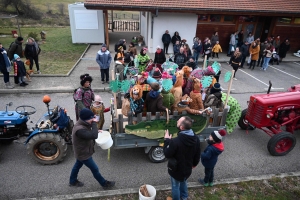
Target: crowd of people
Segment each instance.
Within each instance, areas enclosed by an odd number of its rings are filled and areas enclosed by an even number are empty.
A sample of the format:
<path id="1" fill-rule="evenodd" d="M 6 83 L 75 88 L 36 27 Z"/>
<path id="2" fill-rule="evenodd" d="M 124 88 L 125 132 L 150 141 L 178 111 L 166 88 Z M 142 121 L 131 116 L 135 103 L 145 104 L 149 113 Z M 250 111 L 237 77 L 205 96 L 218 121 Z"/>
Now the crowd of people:
<path id="1" fill-rule="evenodd" d="M 28 37 L 26 44 L 24 49 L 23 46 L 24 41 L 23 37 L 17 37 L 14 42 L 12 42 L 8 48 L 4 48 L 0 42 L 0 70 L 3 75 L 5 86 L 5 88 L 9 89 L 13 89 L 14 85 L 10 83 L 10 79 L 9 74 L 12 70 L 14 73 L 14 83 L 20 85 L 18 86 L 24 87 L 28 85 L 28 81 L 31 81 L 30 75 L 33 73 L 33 63 L 35 63 L 38 74 L 41 74 L 39 67 L 39 55 L 41 50 L 37 42 L 32 37 Z M 26 57 L 26 62 L 22 61 L 22 57 Z M 29 66 L 29 69 L 26 69 L 25 64 Z M 23 79 L 26 75 L 27 82 Z"/>

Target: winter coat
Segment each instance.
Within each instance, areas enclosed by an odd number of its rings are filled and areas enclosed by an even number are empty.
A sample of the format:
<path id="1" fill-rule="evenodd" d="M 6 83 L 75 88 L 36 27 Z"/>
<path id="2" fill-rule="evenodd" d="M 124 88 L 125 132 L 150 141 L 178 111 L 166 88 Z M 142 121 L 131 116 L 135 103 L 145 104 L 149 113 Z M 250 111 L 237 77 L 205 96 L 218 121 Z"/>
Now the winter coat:
<path id="1" fill-rule="evenodd" d="M 212 49 L 213 52 L 217 53 L 222 52 L 222 48 L 221 48 L 220 44 L 215 44 Z"/>
<path id="2" fill-rule="evenodd" d="M 252 44 L 249 49 L 249 53 L 251 54 L 251 60 L 253 60 L 257 61 L 259 57 L 260 46 L 258 45 L 254 48 L 253 48 Z"/>
<path id="3" fill-rule="evenodd" d="M 166 57 L 163 51 L 162 51 L 159 53 L 155 52 L 154 63 L 163 64 L 165 61 L 166 63 Z"/>
<path id="4" fill-rule="evenodd" d="M 118 73 L 119 75 L 119 81 L 123 81 L 125 79 L 124 72 L 124 68 L 125 68 L 124 64 L 119 61 L 114 62 L 116 63 L 115 66 L 115 73 Z"/>
<path id="5" fill-rule="evenodd" d="M 190 97 L 192 100 L 193 101 L 189 103 L 189 107 L 192 109 L 199 110 L 204 109 L 203 103 L 202 100 L 202 96 L 200 92 L 198 91 L 191 91 L 189 97 L 190 95 Z"/>
<path id="6" fill-rule="evenodd" d="M 24 53 L 26 58 L 29 59 L 27 58 L 32 58 L 38 56 L 39 52 L 40 54 L 40 49 L 38 45 L 35 42 L 31 44 L 26 44 L 25 47 Z"/>
<path id="7" fill-rule="evenodd" d="M 249 48 L 248 50 L 249 46 L 245 44 L 243 44 L 240 48 L 240 52 L 241 52 L 243 57 L 247 57 L 249 53 Z"/>
<path id="8" fill-rule="evenodd" d="M 180 52 L 176 54 L 174 60 L 175 63 L 179 65 L 180 64 L 182 64 L 186 62 L 187 60 L 187 58 L 185 54 L 184 53 L 180 53 Z"/>
<path id="9" fill-rule="evenodd" d="M 174 45 L 173 48 L 174 54 L 176 54 L 180 52 L 180 45 L 178 44 L 179 45 Z"/>
<path id="10" fill-rule="evenodd" d="M 194 51 L 197 51 L 198 53 L 202 53 L 203 46 L 201 42 L 200 44 L 197 42 L 195 42 L 193 46 Z"/>
<path id="11" fill-rule="evenodd" d="M 213 47 L 215 45 L 218 40 L 219 42 L 219 36 L 217 35 L 212 35 L 211 39 L 211 43 Z"/>
<path id="12" fill-rule="evenodd" d="M 181 41 L 181 37 L 178 35 L 179 36 L 174 35 L 172 38 L 172 42 L 174 46 L 177 40 L 180 41 Z"/>
<path id="13" fill-rule="evenodd" d="M 287 51 L 289 51 L 290 47 L 290 43 L 283 42 L 280 46 L 279 54 L 280 58 L 285 58 L 286 56 Z"/>
<path id="14" fill-rule="evenodd" d="M 222 142 L 221 143 L 217 143 L 210 145 L 207 146 L 203 153 L 201 153 L 201 162 L 205 168 L 214 168 L 217 162 L 218 158 L 218 157 L 224 150 L 224 146 Z"/>
<path id="15" fill-rule="evenodd" d="M 170 92 L 166 92 L 165 90 L 162 90 L 161 94 L 163 98 L 163 106 L 169 109 L 170 110 L 171 110 L 173 105 L 175 101 L 174 95 Z"/>
<path id="16" fill-rule="evenodd" d="M 145 54 L 146 55 L 139 54 L 137 58 L 139 62 L 139 68 L 138 66 L 140 74 L 142 71 L 145 71 L 146 67 L 147 64 L 150 59 L 149 55 Z"/>
<path id="17" fill-rule="evenodd" d="M 280 39 L 277 39 L 277 38 L 273 41 L 273 45 L 276 49 L 280 47 L 281 43 L 280 45 Z"/>
<path id="18" fill-rule="evenodd" d="M 222 93 L 220 92 L 216 92 L 216 93 L 208 95 L 204 103 L 204 106 L 205 108 L 215 106 L 218 108 L 220 108 L 222 105 L 222 99 L 221 101 Z"/>
<path id="19" fill-rule="evenodd" d="M 96 61 L 100 67 L 100 69 L 109 69 L 112 58 L 110 53 L 107 49 L 104 53 L 102 50 L 99 50 L 96 56 Z"/>
<path id="20" fill-rule="evenodd" d="M 130 105 L 130 109 L 131 111 L 134 115 L 136 118 L 137 114 L 138 114 L 142 112 L 143 112 L 144 104 L 144 100 L 142 98 L 138 99 L 134 99 L 130 97 L 129 99 Z"/>
<path id="21" fill-rule="evenodd" d="M 10 67 L 11 65 L 8 57 L 6 52 L 4 48 L 1 48 L 0 51 L 0 71 L 1 73 L 5 73 L 9 72 L 7 71 L 7 67 Z"/>
<path id="22" fill-rule="evenodd" d="M 136 47 L 129 47 L 128 52 L 131 52 L 132 55 L 135 56 L 137 55 L 137 51 Z"/>
<path id="23" fill-rule="evenodd" d="M 186 56 L 188 60 L 192 55 L 192 53 L 190 49 L 189 48 L 186 52 L 184 49 L 184 53 Z"/>
<path id="24" fill-rule="evenodd" d="M 14 43 L 13 42 L 7 53 L 8 56 L 10 60 L 14 60 L 13 59 L 14 54 L 16 54 L 20 56 L 22 59 L 23 55 L 23 52 L 22 43 L 20 42 L 16 39 Z"/>
<path id="25" fill-rule="evenodd" d="M 236 41 L 235 34 L 231 34 L 230 39 L 230 40 L 229 44 L 234 45 L 236 44 Z"/>
<path id="26" fill-rule="evenodd" d="M 165 139 L 164 142 L 164 146 L 163 148 L 164 154 L 169 160 L 170 162 L 170 158 L 174 158 L 177 162 L 177 169 L 173 172 L 169 167 L 168 171 L 169 175 L 178 181 L 183 181 L 187 179 L 188 179 L 192 172 L 192 168 L 197 166 L 200 160 L 200 141 L 197 135 L 194 134 L 192 130 L 184 130 L 186 131 L 181 131 L 179 132 L 177 137 L 175 138 L 169 139 Z"/>
<path id="27" fill-rule="evenodd" d="M 162 42 L 165 44 L 169 44 L 171 42 L 171 38 L 170 34 L 164 33 L 166 34 L 163 34 L 162 38 Z"/>
<path id="28" fill-rule="evenodd" d="M 259 54 L 262 55 L 264 54 L 264 50 L 267 48 L 268 44 L 262 43 L 260 45 L 260 50 Z"/>
<path id="29" fill-rule="evenodd" d="M 15 60 L 17 61 L 14 61 L 14 76 L 20 77 L 25 76 L 26 76 L 26 69 L 23 61 L 19 60 Z"/>
<path id="30" fill-rule="evenodd" d="M 264 52 L 266 57 L 268 58 L 272 57 L 272 52 L 269 50 L 265 49 Z"/>
<path id="31" fill-rule="evenodd" d="M 246 39 L 246 40 L 250 45 L 254 40 L 254 36 L 252 35 L 253 36 L 248 36 Z"/>
<path id="32" fill-rule="evenodd" d="M 96 122 L 92 122 L 92 124 L 90 124 L 80 119 L 75 123 L 75 124 L 72 131 L 72 139 L 73 147 L 75 158 L 82 161 L 85 160 L 89 159 L 93 154 L 95 152 L 94 148 L 95 142 L 94 140 L 98 138 L 98 130 Z"/>
<path id="33" fill-rule="evenodd" d="M 156 112 L 165 112 L 167 108 L 164 106 L 163 105 L 163 98 L 161 94 L 157 91 L 151 90 L 151 91 L 147 93 L 145 101 L 146 109 L 147 107 L 147 112 L 151 112 L 152 115 L 155 115 Z"/>

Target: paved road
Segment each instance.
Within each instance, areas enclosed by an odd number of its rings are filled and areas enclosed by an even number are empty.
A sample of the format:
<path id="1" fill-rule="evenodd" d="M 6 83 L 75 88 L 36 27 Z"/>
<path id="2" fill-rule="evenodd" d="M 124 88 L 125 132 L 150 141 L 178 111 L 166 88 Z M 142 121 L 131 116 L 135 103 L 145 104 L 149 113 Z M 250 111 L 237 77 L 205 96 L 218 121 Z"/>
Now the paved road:
<path id="1" fill-rule="evenodd" d="M 9 145 L 0 146 L 0 150 L 2 153 L 0 164 L 0 199 L 14 199 L 36 197 L 50 196 L 86 192 L 93 192 L 102 190 L 86 167 L 80 171 L 79 179 L 85 183 L 85 186 L 81 188 L 69 188 L 68 183 L 69 174 L 74 162 L 72 148 L 70 145 L 66 159 L 61 163 L 57 165 L 47 166 L 43 166 L 37 163 L 26 154 L 26 148 L 23 143 L 27 138 L 23 137 Z M 216 170 L 215 175 L 217 179 L 257 176 L 267 174 L 274 174 L 286 172 L 294 172 L 300 170 L 300 145 L 296 144 L 294 150 L 284 157 L 274 157 L 269 154 L 267 150 L 267 143 L 270 137 L 258 129 L 247 133 L 237 127 L 234 132 L 226 137 L 225 144 L 225 151 L 220 157 Z M 155 186 L 160 185 L 169 185 L 170 181 L 167 172 L 166 163 L 155 164 L 150 162 L 145 154 L 143 149 L 124 149 L 120 150 L 112 149 L 110 162 L 107 161 L 107 152 L 96 147 L 96 151 L 94 158 L 99 165 L 102 175 L 108 179 L 116 181 L 116 189 L 131 188 L 137 188 L 142 184 L 147 183 Z M 286 63 L 278 66 L 276 65 L 269 68 L 267 72 L 259 71 L 258 67 L 253 71 L 246 69 L 238 71 L 237 76 L 238 80 L 233 82 L 233 95 L 241 104 L 242 108 L 246 108 L 249 97 L 253 92 L 264 92 L 270 79 L 273 83 L 274 90 L 285 90 L 291 85 L 300 83 L 299 65 L 294 63 Z M 46 112 L 46 108 L 42 101 L 43 94 L 22 94 L 1 95 L 0 100 L 0 110 L 5 109 L 4 104 L 12 100 L 14 104 L 11 109 L 23 104 L 34 105 L 37 109 L 37 113 L 31 116 L 31 121 L 36 122 L 41 115 Z M 51 94 L 52 101 L 51 105 L 59 104 L 67 109 L 72 119 L 75 119 L 74 106 L 71 94 L 67 93 L 58 93 L 56 94 Z M 194 171 L 188 182 L 196 182 L 199 177 L 204 175 L 203 171 L 203 167 L 199 165 Z M 101 95 L 108 107 L 111 94 L 103 92 Z M 231 69 L 227 64 L 223 64 L 223 76 L 225 71 Z M 109 126 L 109 116 L 107 113 L 105 127 Z M 300 132 L 298 131 L 295 136 L 300 142 Z M 221 77 L 221 83 L 223 88 L 227 87 Z"/>

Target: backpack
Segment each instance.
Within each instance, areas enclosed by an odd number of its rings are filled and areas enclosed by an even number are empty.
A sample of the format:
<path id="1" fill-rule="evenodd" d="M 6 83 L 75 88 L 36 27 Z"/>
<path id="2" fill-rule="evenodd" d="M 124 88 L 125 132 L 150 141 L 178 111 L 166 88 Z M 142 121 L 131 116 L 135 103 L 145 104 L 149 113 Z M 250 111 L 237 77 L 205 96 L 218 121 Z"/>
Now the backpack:
<path id="1" fill-rule="evenodd" d="M 131 62 L 131 54 L 132 53 L 128 52 L 124 54 L 124 62 L 127 63 Z"/>
<path id="2" fill-rule="evenodd" d="M 10 44 L 8 49 L 7 52 L 9 51 L 11 47 L 14 42 L 10 42 L 12 43 Z"/>
<path id="3" fill-rule="evenodd" d="M 74 89 L 73 96 L 74 101 L 76 104 L 77 101 L 75 97 L 76 95 L 76 91 L 77 93 L 78 89 L 82 90 L 80 86 L 79 88 Z M 83 89 L 82 95 L 82 99 L 83 99 L 85 91 Z"/>

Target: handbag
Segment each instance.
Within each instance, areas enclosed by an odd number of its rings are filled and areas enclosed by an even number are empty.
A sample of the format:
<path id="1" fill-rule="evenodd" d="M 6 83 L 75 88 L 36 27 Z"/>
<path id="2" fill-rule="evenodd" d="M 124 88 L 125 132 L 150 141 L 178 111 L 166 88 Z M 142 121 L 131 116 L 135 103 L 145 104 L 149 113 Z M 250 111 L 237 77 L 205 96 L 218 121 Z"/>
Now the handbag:
<path id="1" fill-rule="evenodd" d="M 208 50 L 206 51 L 205 52 L 206 55 L 210 53 L 212 51 Z"/>
<path id="2" fill-rule="evenodd" d="M 233 45 L 231 48 L 231 51 L 235 51 L 235 49 Z"/>
<path id="3" fill-rule="evenodd" d="M 178 164 L 176 159 L 174 158 L 170 158 L 168 161 L 168 165 L 167 166 L 169 170 L 173 171 L 173 172 L 177 170 Z"/>

